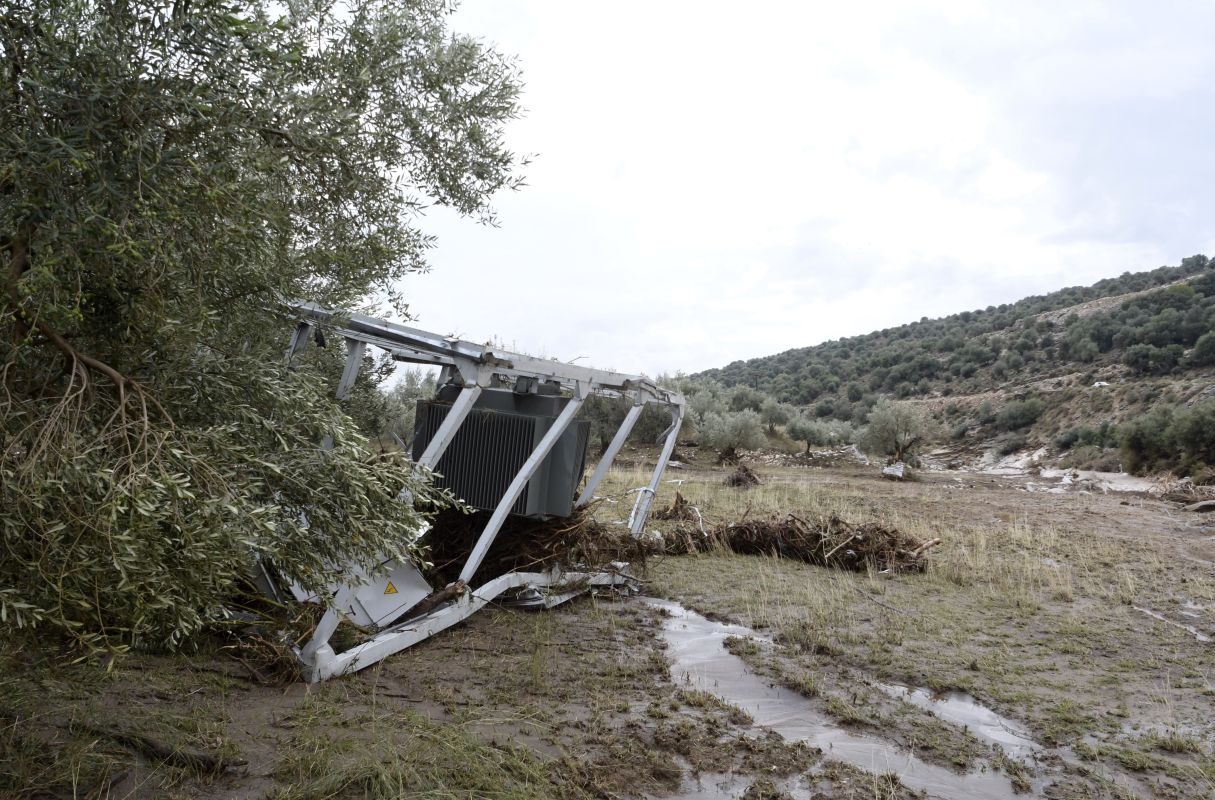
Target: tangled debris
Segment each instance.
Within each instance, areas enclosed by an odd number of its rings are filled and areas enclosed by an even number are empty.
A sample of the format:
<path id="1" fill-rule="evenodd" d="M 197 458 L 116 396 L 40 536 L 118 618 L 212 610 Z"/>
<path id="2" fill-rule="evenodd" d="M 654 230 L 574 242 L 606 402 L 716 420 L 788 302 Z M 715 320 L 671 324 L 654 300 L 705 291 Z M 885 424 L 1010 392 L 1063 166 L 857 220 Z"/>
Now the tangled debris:
<path id="1" fill-rule="evenodd" d="M 875 523 L 850 523 L 833 514 L 816 524 L 791 514 L 784 519 L 774 518 L 744 521 L 718 526 L 699 540 L 685 532 L 668 538 L 667 553 L 683 553 L 722 548 L 741 554 L 773 554 L 827 567 L 855 571 L 866 571 L 870 565 L 879 570 L 906 571 L 923 571 L 926 566 L 926 554 L 942 540 L 936 538 L 921 542 L 893 527 Z"/>
<path id="2" fill-rule="evenodd" d="M 759 485 L 760 481 L 758 475 L 745 464 L 740 463 L 735 471 L 726 478 L 725 485 L 733 487 L 747 488 Z"/>
<path id="3" fill-rule="evenodd" d="M 699 510 L 678 492 L 670 505 L 651 514 L 654 521 L 676 523 L 639 539 L 633 538 L 625 526 L 604 524 L 594 520 L 590 506 L 576 510 L 571 517 L 544 520 L 510 517 L 497 537 L 472 583 L 511 571 L 539 571 L 557 564 L 595 569 L 620 561 L 642 566 L 648 554 L 682 555 L 723 549 L 742 554 L 773 554 L 822 566 L 853 571 L 877 570 L 924 571 L 927 553 L 941 541 L 937 538 L 921 541 L 891 526 L 875 522 L 853 523 L 834 515 L 812 522 L 798 516 L 745 519 L 708 528 Z M 426 575 L 433 585 L 443 586 L 455 580 L 486 523 L 486 513 L 467 514 L 449 510 L 438 515 L 424 540 L 432 566 Z"/>
<path id="4" fill-rule="evenodd" d="M 1162 480 L 1151 493 L 1156 494 L 1163 500 L 1179 503 L 1187 506 L 1207 500 L 1215 500 L 1215 485 L 1204 485 L 1196 483 L 1189 476 L 1178 480 Z"/>
<path id="5" fill-rule="evenodd" d="M 698 521 L 700 517 L 699 513 L 678 490 L 671 505 L 653 512 L 651 518 L 656 520 L 667 521 Z"/>
<path id="6" fill-rule="evenodd" d="M 646 544 L 632 537 L 625 526 L 601 524 L 592 517 L 592 504 L 576 509 L 570 517 L 543 519 L 509 516 L 497 535 L 471 585 L 511 571 L 540 571 L 555 565 L 601 567 L 615 561 L 637 563 L 645 561 Z M 487 523 L 489 512 L 468 514 L 449 509 L 436 516 L 423 541 L 432 565 L 426 576 L 432 585 L 443 586 L 455 580 Z"/>

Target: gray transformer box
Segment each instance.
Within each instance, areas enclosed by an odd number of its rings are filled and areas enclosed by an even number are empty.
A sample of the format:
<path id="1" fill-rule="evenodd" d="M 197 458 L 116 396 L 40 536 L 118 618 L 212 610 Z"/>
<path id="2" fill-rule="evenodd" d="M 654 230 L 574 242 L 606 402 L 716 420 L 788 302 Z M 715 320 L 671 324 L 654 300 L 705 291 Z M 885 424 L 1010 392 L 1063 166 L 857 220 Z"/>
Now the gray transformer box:
<path id="1" fill-rule="evenodd" d="M 568 397 L 530 392 L 520 393 L 507 389 L 485 389 L 435 467 L 438 485 L 450 489 L 471 507 L 487 511 L 495 509 L 515 476 L 568 402 Z M 566 429 L 511 508 L 511 514 L 528 517 L 569 516 L 584 469 L 590 426 L 590 421 L 576 420 Z M 412 455 L 416 461 L 423 453 L 451 408 L 445 391 L 441 391 L 437 400 L 418 401 Z"/>

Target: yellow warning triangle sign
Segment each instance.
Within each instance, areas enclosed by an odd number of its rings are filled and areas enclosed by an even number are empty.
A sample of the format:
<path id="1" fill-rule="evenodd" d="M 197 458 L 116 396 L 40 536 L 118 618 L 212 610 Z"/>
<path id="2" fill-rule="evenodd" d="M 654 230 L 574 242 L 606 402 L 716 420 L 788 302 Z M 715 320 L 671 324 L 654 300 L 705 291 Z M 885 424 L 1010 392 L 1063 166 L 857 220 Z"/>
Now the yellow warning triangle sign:
<path id="1" fill-rule="evenodd" d="M 397 594 L 398 591 L 394 584 L 389 580 L 383 593 L 386 595 Z"/>

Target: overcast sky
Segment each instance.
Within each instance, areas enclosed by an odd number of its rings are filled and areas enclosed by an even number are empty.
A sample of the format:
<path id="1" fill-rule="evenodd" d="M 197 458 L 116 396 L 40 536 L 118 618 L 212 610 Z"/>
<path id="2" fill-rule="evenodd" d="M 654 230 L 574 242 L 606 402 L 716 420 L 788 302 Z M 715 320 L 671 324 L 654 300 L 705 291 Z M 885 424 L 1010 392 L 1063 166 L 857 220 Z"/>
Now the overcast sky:
<path id="1" fill-rule="evenodd" d="M 493 229 L 435 210 L 422 223 L 441 238 L 429 272 L 404 284 L 418 326 L 483 342 L 493 336 L 523 351 L 632 372 L 690 372 L 930 317 L 935 317 L 1167 264 L 1199 251 L 1215 257 L 1215 3 L 1196 2 L 978 2 L 645 2 L 583 3 L 566 0 L 464 0 L 451 25 L 517 56 L 524 72 L 526 117 L 510 125 L 509 140 L 515 151 L 536 154 L 525 189 L 495 198 L 501 226 Z"/>

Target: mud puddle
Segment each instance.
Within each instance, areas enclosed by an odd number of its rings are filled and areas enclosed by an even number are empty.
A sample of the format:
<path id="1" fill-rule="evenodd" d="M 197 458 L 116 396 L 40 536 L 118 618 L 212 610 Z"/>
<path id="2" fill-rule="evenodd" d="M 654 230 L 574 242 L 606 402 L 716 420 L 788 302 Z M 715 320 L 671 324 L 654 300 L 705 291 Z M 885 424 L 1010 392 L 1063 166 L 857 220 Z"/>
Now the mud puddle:
<path id="1" fill-rule="evenodd" d="M 817 710 L 805 696 L 771 683 L 751 672 L 742 660 L 724 649 L 724 639 L 733 636 L 760 638 L 747 627 L 713 622 L 675 602 L 645 597 L 644 601 L 669 613 L 662 624 L 673 680 L 686 682 L 750 713 L 756 726 L 769 728 L 789 740 L 803 741 L 822 750 L 826 758 L 837 760 L 876 774 L 895 773 L 905 786 L 948 800 L 1009 800 L 1018 796 L 1005 776 L 990 770 L 961 774 L 926 762 L 888 742 L 848 732 Z M 722 786 L 702 780 L 698 786 L 688 786 L 675 797 L 690 798 L 721 797 Z"/>

